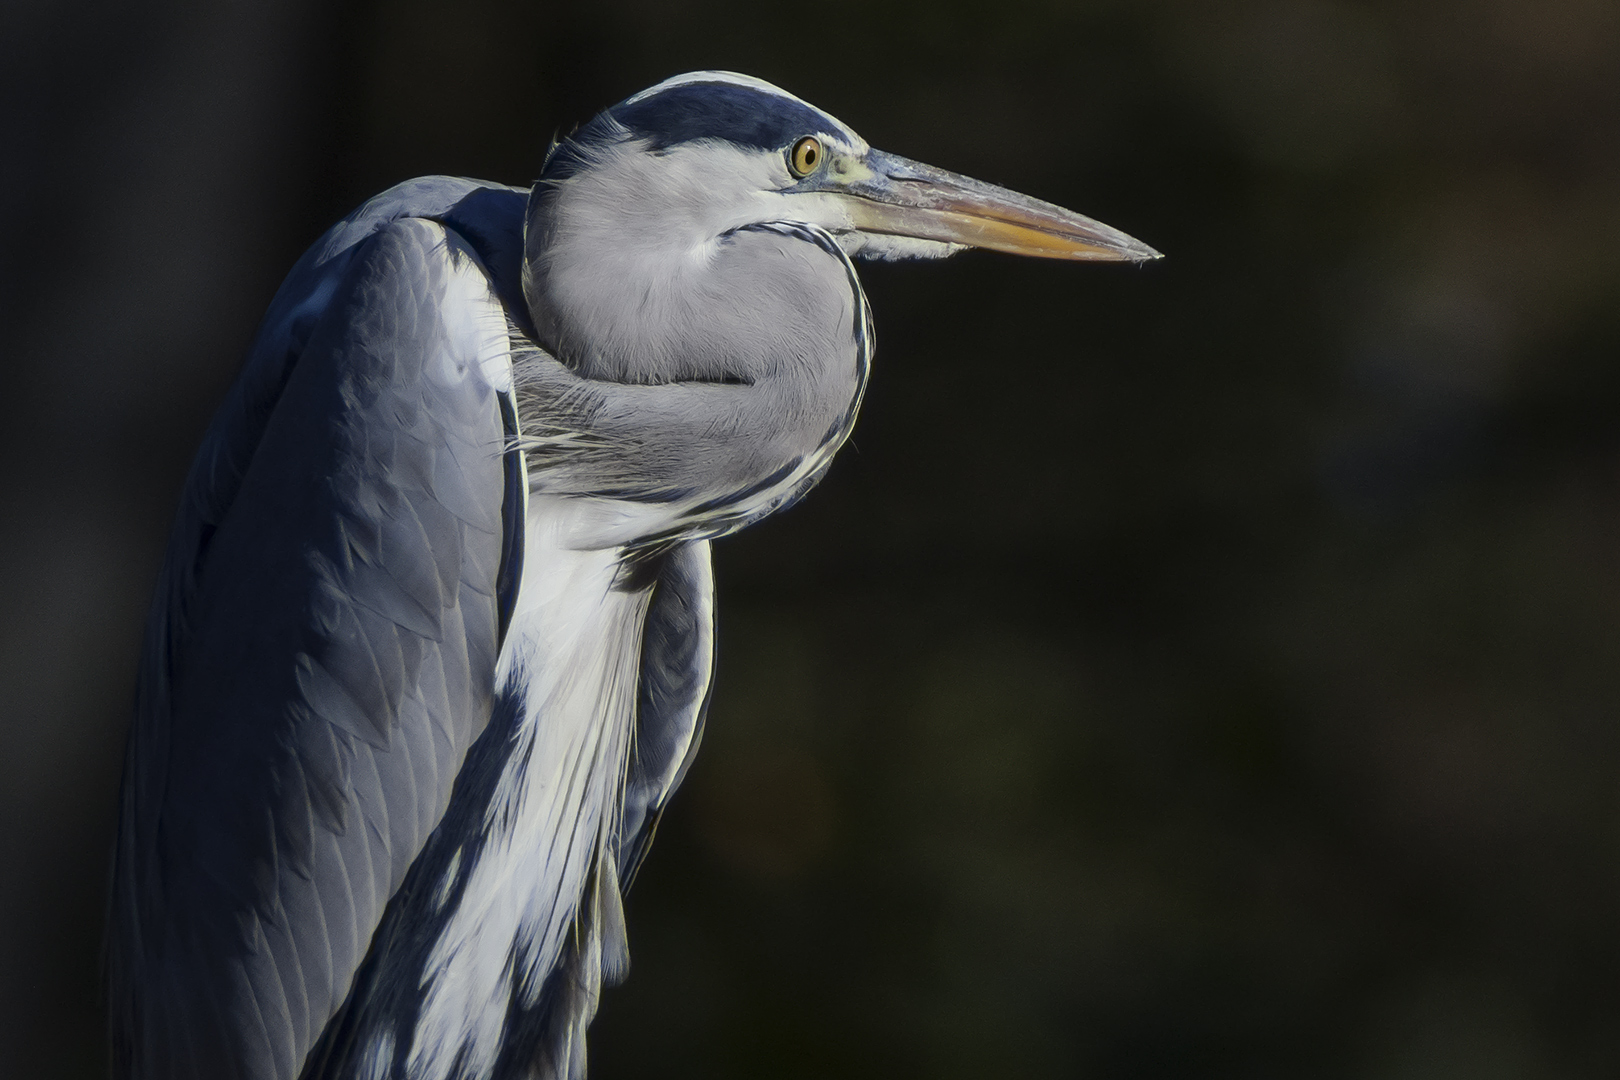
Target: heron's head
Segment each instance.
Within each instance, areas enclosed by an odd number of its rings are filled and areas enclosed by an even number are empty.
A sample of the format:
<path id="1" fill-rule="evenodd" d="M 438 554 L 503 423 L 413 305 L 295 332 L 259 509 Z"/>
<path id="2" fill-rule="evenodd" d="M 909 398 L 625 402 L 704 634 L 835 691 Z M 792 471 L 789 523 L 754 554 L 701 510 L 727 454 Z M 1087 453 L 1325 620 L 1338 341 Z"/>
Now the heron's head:
<path id="1" fill-rule="evenodd" d="M 747 224 L 781 221 L 816 225 L 830 232 L 850 255 L 879 259 L 940 257 L 968 247 L 1069 260 L 1144 261 L 1160 257 L 1157 251 L 1115 229 L 1055 205 L 875 149 L 841 121 L 767 82 L 735 73 L 707 71 L 673 77 L 614 106 L 553 147 L 537 190 L 550 197 L 575 187 L 588 198 L 570 201 L 578 212 L 611 210 L 622 221 L 642 221 L 641 242 L 705 243 Z"/>
<path id="2" fill-rule="evenodd" d="M 874 149 L 844 123 L 767 82 L 734 73 L 709 71 L 675 76 L 608 109 L 553 146 L 531 198 L 525 245 L 524 288 L 543 339 L 565 357 L 606 348 L 662 350 L 689 311 L 676 310 L 681 293 L 669 283 L 718 281 L 705 275 L 739 230 L 768 223 L 807 225 L 826 231 L 848 255 L 880 259 L 937 258 L 969 247 L 1068 260 L 1144 261 L 1159 257 L 1157 251 L 1113 228 L 1055 205 Z M 666 363 L 627 364 L 626 370 L 664 370 Z M 704 313 L 723 300 L 703 300 Z"/>

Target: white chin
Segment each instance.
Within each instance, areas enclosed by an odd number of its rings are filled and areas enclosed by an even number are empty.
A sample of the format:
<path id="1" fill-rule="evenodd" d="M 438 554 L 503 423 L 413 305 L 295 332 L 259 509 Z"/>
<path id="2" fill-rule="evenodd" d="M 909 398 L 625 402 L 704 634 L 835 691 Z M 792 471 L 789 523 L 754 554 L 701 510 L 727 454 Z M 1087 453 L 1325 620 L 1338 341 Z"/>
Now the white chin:
<path id="1" fill-rule="evenodd" d="M 845 252 L 852 257 L 884 261 L 944 258 L 966 249 L 967 245 L 955 244 L 903 236 L 855 231 L 838 235 L 837 240 Z"/>

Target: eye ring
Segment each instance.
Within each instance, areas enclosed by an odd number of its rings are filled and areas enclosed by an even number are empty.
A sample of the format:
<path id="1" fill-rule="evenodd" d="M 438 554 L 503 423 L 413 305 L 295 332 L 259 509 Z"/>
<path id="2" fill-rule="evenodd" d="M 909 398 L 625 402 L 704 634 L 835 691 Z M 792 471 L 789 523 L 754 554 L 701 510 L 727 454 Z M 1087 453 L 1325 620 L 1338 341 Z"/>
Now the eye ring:
<path id="1" fill-rule="evenodd" d="M 821 163 L 824 157 L 823 148 L 818 139 L 812 136 L 807 136 L 798 140 L 792 147 L 788 156 L 789 167 L 794 176 L 802 178 L 814 171 Z"/>

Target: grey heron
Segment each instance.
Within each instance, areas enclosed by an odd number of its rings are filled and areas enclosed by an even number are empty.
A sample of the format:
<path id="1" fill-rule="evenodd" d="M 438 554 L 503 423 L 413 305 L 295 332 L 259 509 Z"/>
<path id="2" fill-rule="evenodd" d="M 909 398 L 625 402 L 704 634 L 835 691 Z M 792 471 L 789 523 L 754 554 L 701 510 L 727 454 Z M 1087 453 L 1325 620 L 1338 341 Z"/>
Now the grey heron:
<path id="1" fill-rule="evenodd" d="M 1063 259 L 1148 260 L 1158 253 L 1110 227 L 1044 202 L 875 150 L 841 122 L 770 84 L 726 72 L 674 77 L 607 110 L 552 147 L 532 190 L 444 177 L 409 181 L 371 200 L 320 238 L 284 281 L 191 467 L 149 620 L 122 788 L 109 923 L 108 984 L 116 1076 L 131 1078 L 348 1078 L 579 1077 L 601 988 L 624 975 L 628 956 L 621 897 L 700 741 L 715 650 L 710 543 L 792 503 L 817 482 L 852 429 L 873 355 L 870 313 L 851 258 L 934 258 L 971 246 Z"/>

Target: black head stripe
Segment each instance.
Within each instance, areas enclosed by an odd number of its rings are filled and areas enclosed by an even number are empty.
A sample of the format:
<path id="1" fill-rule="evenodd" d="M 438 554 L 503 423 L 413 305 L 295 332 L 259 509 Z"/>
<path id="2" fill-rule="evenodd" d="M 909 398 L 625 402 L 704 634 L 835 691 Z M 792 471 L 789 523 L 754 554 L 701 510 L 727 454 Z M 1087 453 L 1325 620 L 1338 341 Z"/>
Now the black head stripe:
<path id="1" fill-rule="evenodd" d="M 839 131 L 839 124 L 825 114 L 798 101 L 750 87 L 718 82 L 681 84 L 643 99 L 615 106 L 610 115 L 633 132 L 650 140 L 655 150 L 698 139 L 713 138 L 762 149 L 779 149 L 808 134 Z"/>

